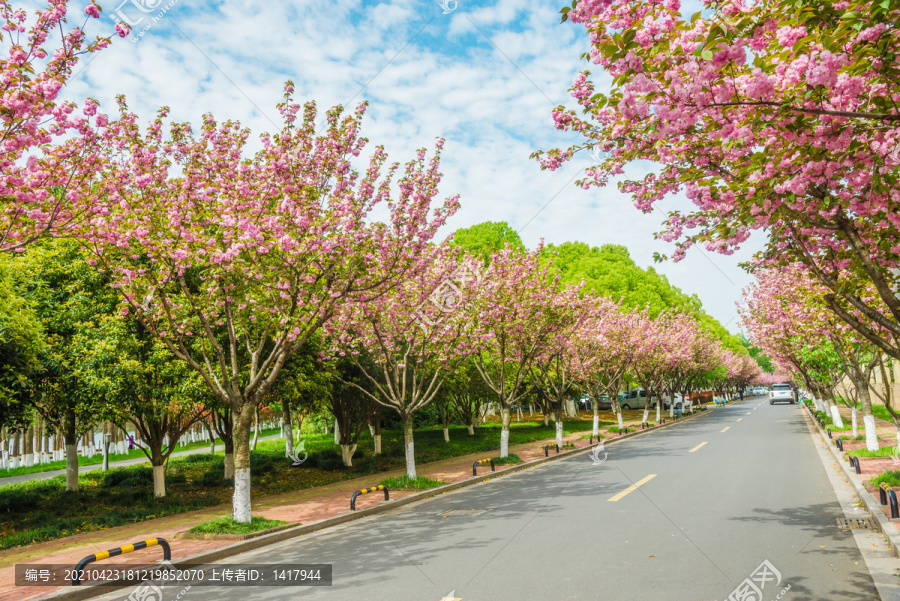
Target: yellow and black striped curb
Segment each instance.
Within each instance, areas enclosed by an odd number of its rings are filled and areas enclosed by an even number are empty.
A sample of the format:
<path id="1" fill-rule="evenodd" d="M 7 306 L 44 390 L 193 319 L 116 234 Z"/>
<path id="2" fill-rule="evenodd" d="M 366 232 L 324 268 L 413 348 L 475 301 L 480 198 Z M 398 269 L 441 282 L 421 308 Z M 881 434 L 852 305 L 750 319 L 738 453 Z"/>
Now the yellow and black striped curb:
<path id="1" fill-rule="evenodd" d="M 365 488 L 354 492 L 351 498 L 350 505 L 351 510 L 356 510 L 356 500 L 358 496 L 366 494 L 380 491 L 384 491 L 384 499 L 385 501 L 389 500 L 389 491 L 385 486 L 381 485 L 377 485 L 369 488 Z"/>
<path id="2" fill-rule="evenodd" d="M 80 585 L 81 575 L 85 566 L 91 563 L 113 557 L 133 552 L 139 550 L 159 545 L 163 548 L 164 560 L 171 560 L 171 549 L 169 544 L 164 538 L 152 538 L 109 550 L 93 554 L 85 557 L 79 561 L 73 573 L 72 584 L 74 587 Z"/>
<path id="3" fill-rule="evenodd" d="M 483 465 L 490 464 L 492 472 L 496 471 L 494 462 L 492 458 L 487 458 L 489 459 L 484 459 L 473 462 L 473 477 L 477 476 L 477 465 Z"/>

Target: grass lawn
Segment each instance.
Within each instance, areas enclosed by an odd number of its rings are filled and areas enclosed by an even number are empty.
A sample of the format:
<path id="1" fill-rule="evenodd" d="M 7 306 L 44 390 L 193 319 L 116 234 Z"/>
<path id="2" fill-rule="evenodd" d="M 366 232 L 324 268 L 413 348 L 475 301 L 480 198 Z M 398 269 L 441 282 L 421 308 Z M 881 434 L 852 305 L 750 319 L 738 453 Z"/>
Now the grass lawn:
<path id="1" fill-rule="evenodd" d="M 871 480 L 871 485 L 877 488 L 880 484 L 885 483 L 891 487 L 900 487 L 900 471 L 896 470 L 891 470 L 878 475 Z"/>
<path id="2" fill-rule="evenodd" d="M 230 502 L 233 482 L 224 478 L 224 457 L 220 446 L 215 457 L 202 453 L 170 459 L 167 469 L 167 497 L 155 499 L 152 492 L 152 470 L 148 464 L 113 469 L 107 472 L 97 470 L 80 475 L 80 492 L 65 492 L 64 475 L 0 487 L 0 550 L 138 522 Z M 402 431 L 382 431 L 382 455 L 372 455 L 373 441 L 365 429 L 350 469 L 343 466 L 339 450 L 333 443 L 333 434 L 304 434 L 305 448 L 309 455 L 303 465 L 294 469 L 284 456 L 284 439 L 260 441 L 251 459 L 252 494 L 255 499 L 314 487 L 372 474 L 372 486 L 381 480 L 376 474 L 404 467 Z M 471 438 L 463 426 L 451 426 L 451 442 L 445 443 L 439 426 L 417 429 L 415 433 L 416 465 L 474 453 L 488 453 L 499 449 L 500 422 L 484 423 Z M 522 444 L 555 436 L 555 423 L 544 427 L 541 421 L 512 421 L 509 445 Z M 584 419 L 564 421 L 564 433 L 589 431 L 592 426 L 590 414 L 583 414 Z"/>
<path id="3" fill-rule="evenodd" d="M 6 470 L 0 469 L 0 478 L 31 474 L 35 473 L 65 469 L 66 465 L 65 459 L 48 463 L 29 466 L 23 466 Z M 110 462 L 138 459 L 146 459 L 146 455 L 139 449 L 136 448 L 124 454 L 110 454 Z M 78 456 L 79 466 L 102 465 L 102 454 L 97 454 L 91 457 Z M 199 441 L 176 447 L 176 452 L 200 448 L 209 448 L 209 441 Z M 279 428 L 260 430 L 260 437 L 268 436 L 279 433 Z M 223 446 L 222 442 L 217 439 L 217 447 L 221 450 Z"/>
<path id="4" fill-rule="evenodd" d="M 260 516 L 253 516 L 250 523 L 244 523 L 236 522 L 231 516 L 226 516 L 200 523 L 189 530 L 190 533 L 199 534 L 247 534 L 283 525 L 288 523 L 282 520 L 272 520 L 264 518 Z"/>
<path id="5" fill-rule="evenodd" d="M 860 449 L 848 450 L 846 453 L 847 456 L 868 457 L 891 457 L 896 451 L 896 446 L 884 446 L 875 451 L 870 451 L 866 449 Z"/>

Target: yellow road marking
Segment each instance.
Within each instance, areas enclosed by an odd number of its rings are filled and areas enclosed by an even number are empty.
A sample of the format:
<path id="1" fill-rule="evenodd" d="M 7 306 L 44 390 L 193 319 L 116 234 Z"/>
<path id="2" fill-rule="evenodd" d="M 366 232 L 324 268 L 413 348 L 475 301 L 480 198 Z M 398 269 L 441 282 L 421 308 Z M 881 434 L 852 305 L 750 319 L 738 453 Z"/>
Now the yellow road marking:
<path id="1" fill-rule="evenodd" d="M 728 430 L 729 429 L 731 428 L 729 427 L 725 427 L 724 429 L 719 432 L 724 432 Z"/>
<path id="2" fill-rule="evenodd" d="M 740 418 L 735 421 L 739 422 L 742 421 L 743 418 Z"/>
<path id="3" fill-rule="evenodd" d="M 703 442 L 701 443 L 689 451 L 691 453 L 695 452 L 696 451 L 707 444 L 707 442 Z"/>
<path id="4" fill-rule="evenodd" d="M 649 481 L 657 475 L 655 474 L 651 474 L 646 477 L 632 485 L 616 495 L 607 500 L 609 502 L 615 502 L 619 500 Z"/>
<path id="5" fill-rule="evenodd" d="M 750 415 L 751 413 L 752 412 L 747 412 L 746 415 Z"/>

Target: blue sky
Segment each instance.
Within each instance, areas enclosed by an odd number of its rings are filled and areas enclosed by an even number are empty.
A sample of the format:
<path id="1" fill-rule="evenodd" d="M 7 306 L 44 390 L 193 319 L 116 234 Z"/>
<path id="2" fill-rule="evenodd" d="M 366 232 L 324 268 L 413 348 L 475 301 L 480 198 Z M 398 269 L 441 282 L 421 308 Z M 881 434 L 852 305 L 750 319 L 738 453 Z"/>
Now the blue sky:
<path id="1" fill-rule="evenodd" d="M 639 265 L 651 266 L 653 252 L 672 253 L 672 245 L 653 240 L 663 214 L 643 215 L 616 188 L 582 191 L 572 184 L 589 160 L 578 160 L 554 173 L 542 172 L 528 156 L 534 150 L 570 145 L 576 139 L 554 129 L 550 109 L 569 100 L 566 91 L 577 72 L 587 66 L 579 57 L 589 48 L 583 26 L 558 23 L 562 0 L 445 0 L 361 0 L 262 2 L 253 0 L 208 2 L 192 0 L 120 0 L 104 3 L 101 19 L 88 22 L 88 35 L 111 35 L 115 13 L 134 22 L 135 33 L 150 27 L 143 35 L 114 40 L 113 45 L 82 66 L 65 93 L 76 103 L 93 96 L 107 111 L 114 111 L 116 94 L 126 94 L 130 107 L 147 120 L 163 105 L 170 106 L 172 119 L 198 123 L 202 113 L 211 112 L 219 119 L 237 119 L 257 133 L 277 130 L 276 106 L 286 79 L 295 81 L 297 100 L 315 99 L 321 112 L 334 105 L 370 101 L 362 132 L 373 144 L 384 144 L 391 158 L 404 163 L 421 146 L 431 146 L 436 136 L 445 137 L 442 190 L 445 195 L 460 194 L 462 207 L 449 223 L 448 231 L 487 220 L 508 221 L 531 247 L 542 238 L 555 244 L 574 239 L 594 245 L 613 243 L 626 245 Z M 733 331 L 737 331 L 735 303 L 750 278 L 736 265 L 751 253 L 723 256 L 692 250 L 685 261 L 654 266 L 677 286 L 700 297 L 706 309 Z M 605 81 L 600 69 L 592 69 L 596 81 Z M 673 198 L 664 209 L 686 203 Z M 73 11 L 69 24 L 83 22 Z M 85 4 L 72 3 L 79 16 Z"/>

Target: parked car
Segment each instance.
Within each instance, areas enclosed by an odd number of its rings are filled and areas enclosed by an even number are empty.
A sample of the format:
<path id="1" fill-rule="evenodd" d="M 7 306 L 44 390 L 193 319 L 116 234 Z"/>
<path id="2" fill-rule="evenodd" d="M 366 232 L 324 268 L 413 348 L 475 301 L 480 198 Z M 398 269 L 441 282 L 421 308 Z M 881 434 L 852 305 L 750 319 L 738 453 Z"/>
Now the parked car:
<path id="1" fill-rule="evenodd" d="M 755 396 L 759 396 L 768 395 L 769 393 L 769 389 L 765 387 L 756 387 L 752 389 Z"/>
<path id="2" fill-rule="evenodd" d="M 608 394 L 604 393 L 598 396 L 597 402 L 599 410 L 608 410 L 612 408 L 610 398 Z"/>
<path id="3" fill-rule="evenodd" d="M 770 393 L 770 405 L 773 405 L 777 402 L 787 402 L 791 404 L 795 403 L 793 392 L 791 385 L 786 383 L 784 384 L 774 384 Z"/>
<path id="4" fill-rule="evenodd" d="M 620 405 L 622 410 L 641 409 L 646 405 L 647 399 L 647 392 L 642 388 L 637 388 L 625 393 L 625 396 L 620 398 Z M 650 401 L 650 407 L 655 409 L 658 400 L 656 395 L 652 395 Z"/>

